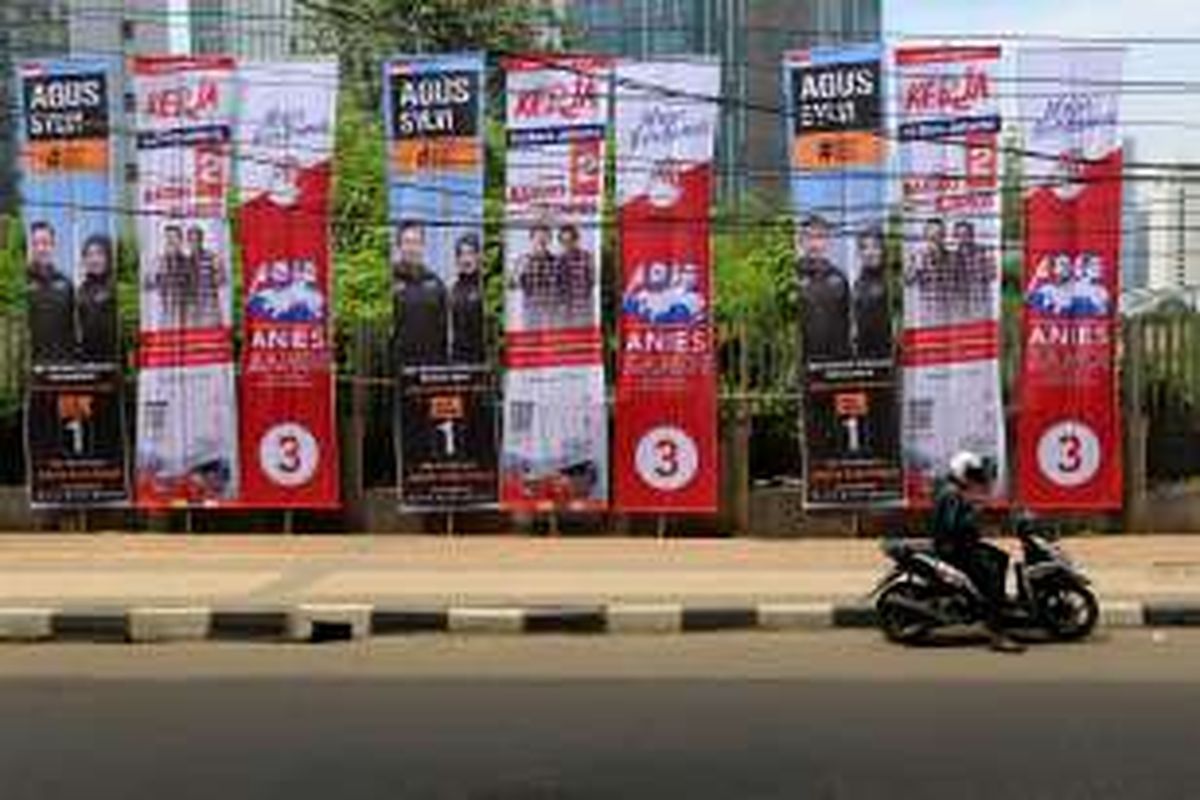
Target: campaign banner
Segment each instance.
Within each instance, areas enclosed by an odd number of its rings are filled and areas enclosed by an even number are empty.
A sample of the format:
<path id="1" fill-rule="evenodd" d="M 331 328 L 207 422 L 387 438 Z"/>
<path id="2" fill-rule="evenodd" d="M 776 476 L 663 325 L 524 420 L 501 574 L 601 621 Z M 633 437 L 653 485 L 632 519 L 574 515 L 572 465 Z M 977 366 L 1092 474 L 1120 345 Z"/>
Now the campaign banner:
<path id="1" fill-rule="evenodd" d="M 1123 504 L 1122 446 L 1119 387 L 1114 361 L 1117 344 L 1122 211 L 1122 152 L 1118 110 L 1124 52 L 1118 49 L 1023 48 L 1018 60 L 1019 82 L 1040 88 L 1021 97 L 1021 117 L 1025 126 L 1026 159 L 1025 234 L 1016 496 L 1024 507 L 1036 510 L 1112 510 Z"/>
<path id="2" fill-rule="evenodd" d="M 99 57 L 22 61 L 17 66 L 22 210 L 27 251 L 26 274 L 30 368 L 29 392 L 26 407 L 26 433 L 31 503 L 35 506 L 82 506 L 123 503 L 129 499 L 122 394 L 122 373 L 116 279 L 115 185 L 111 122 L 118 97 L 115 63 Z"/>
<path id="3" fill-rule="evenodd" d="M 956 47 L 900 47 L 895 53 L 899 110 L 898 131 L 904 223 L 904 328 L 901 348 L 904 374 L 903 441 L 907 496 L 918 505 L 928 502 L 932 479 L 944 473 L 953 454 L 966 449 L 993 461 L 999 478 L 993 490 L 996 502 L 1007 496 L 1004 412 L 999 368 L 1000 330 L 1001 249 L 998 180 L 998 141 L 1002 123 L 995 74 L 1002 55 L 998 45 Z"/>
<path id="4" fill-rule="evenodd" d="M 240 432 L 241 504 L 251 506 L 329 508 L 339 503 L 339 463 L 334 391 L 329 214 L 338 72 L 336 60 L 240 64 L 238 71 L 238 114 L 235 141 L 239 196 L 239 233 L 243 268 Z"/>
<path id="5" fill-rule="evenodd" d="M 239 498 L 238 434 L 233 356 L 231 270 L 226 205 L 230 184 L 230 153 L 235 90 L 233 58 L 221 56 L 145 56 L 132 59 L 138 187 L 134 203 L 139 249 L 140 318 L 136 472 L 138 506 L 149 508 L 195 504 L 211 506 L 234 504 Z"/>
<path id="6" fill-rule="evenodd" d="M 623 62 L 616 68 L 615 129 L 618 216 L 622 270 L 615 414 L 615 507 L 626 512 L 716 512 L 718 504 L 717 395 L 712 299 L 712 262 L 708 228 L 713 182 L 713 156 L 721 72 L 718 62 Z"/>
<path id="7" fill-rule="evenodd" d="M 485 59 L 480 53 L 446 55 L 400 57 L 385 63 L 383 102 L 388 140 L 389 213 L 392 230 L 391 258 L 395 323 L 396 445 L 401 503 L 408 508 L 445 509 L 494 505 L 498 499 L 496 378 L 487 347 L 483 250 Z"/>
<path id="8" fill-rule="evenodd" d="M 506 94 L 505 357 L 504 437 L 501 458 L 501 500 L 510 509 L 601 509 L 608 500 L 607 428 L 600 305 L 600 257 L 606 132 L 611 61 L 595 57 L 530 56 L 505 59 Z"/>
<path id="9" fill-rule="evenodd" d="M 893 317 L 895 276 L 889 274 L 884 245 L 887 149 L 884 130 L 882 48 L 878 43 L 841 47 L 824 47 L 785 53 L 783 84 L 787 102 L 797 279 L 800 287 L 803 400 L 805 503 L 808 507 L 881 506 L 901 503 L 903 492 Z"/>

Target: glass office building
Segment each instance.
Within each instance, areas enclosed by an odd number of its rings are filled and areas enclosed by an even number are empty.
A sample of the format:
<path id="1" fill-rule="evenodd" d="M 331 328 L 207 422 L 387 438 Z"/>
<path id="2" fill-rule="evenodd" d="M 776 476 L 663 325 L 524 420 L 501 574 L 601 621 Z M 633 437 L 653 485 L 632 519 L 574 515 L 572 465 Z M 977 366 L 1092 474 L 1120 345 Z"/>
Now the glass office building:
<path id="1" fill-rule="evenodd" d="M 880 36 L 881 0 L 566 0 L 561 4 L 567 24 L 566 34 L 573 48 L 636 58 L 680 56 L 704 54 L 719 58 L 723 66 L 723 95 L 725 99 L 718 148 L 721 196 L 731 199 L 751 190 L 768 195 L 783 191 L 786 171 L 780 86 L 781 54 L 790 49 L 818 44 L 875 40 Z"/>

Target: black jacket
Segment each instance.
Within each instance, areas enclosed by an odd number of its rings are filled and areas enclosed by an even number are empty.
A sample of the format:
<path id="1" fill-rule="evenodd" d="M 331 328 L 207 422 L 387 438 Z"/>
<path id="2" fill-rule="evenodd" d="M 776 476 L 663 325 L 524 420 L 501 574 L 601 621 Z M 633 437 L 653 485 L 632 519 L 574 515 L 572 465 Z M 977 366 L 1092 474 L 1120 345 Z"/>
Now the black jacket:
<path id="1" fill-rule="evenodd" d="M 396 355 L 399 367 L 440 364 L 444 364 L 447 356 L 447 295 L 444 284 L 436 274 L 424 268 L 406 273 L 398 272 L 394 296 L 396 327 Z"/>
<path id="2" fill-rule="evenodd" d="M 31 270 L 29 274 L 28 312 L 31 343 L 31 359 L 33 364 L 69 363 L 73 361 L 76 349 L 74 315 L 74 289 L 69 279 L 55 268 L 48 274 Z"/>
<path id="3" fill-rule="evenodd" d="M 799 260 L 796 268 L 799 273 L 804 355 L 807 361 L 828 361 L 848 358 L 850 354 L 850 291 L 846 278 L 827 258 L 815 259 L 806 257 Z"/>
<path id="4" fill-rule="evenodd" d="M 480 364 L 485 362 L 484 297 L 479 274 L 465 275 L 459 276 L 450 293 L 451 323 L 451 361 L 460 364 Z"/>
<path id="5" fill-rule="evenodd" d="M 118 358 L 118 329 L 117 296 L 110 280 L 99 280 L 85 279 L 78 289 L 77 319 L 78 323 L 80 352 L 83 359 L 89 362 L 116 362 Z"/>
<path id="6" fill-rule="evenodd" d="M 979 543 L 982 538 L 978 515 L 975 505 L 962 494 L 960 490 L 948 481 L 944 481 L 936 488 L 933 513 L 931 520 L 931 532 L 936 552 L 943 557 L 953 562 L 960 562 L 963 556 Z"/>
<path id="7" fill-rule="evenodd" d="M 893 342 L 891 312 L 886 281 L 881 274 L 863 273 L 855 283 L 853 305 L 856 329 L 857 352 L 860 357 L 871 358 L 883 358 L 892 356 Z"/>

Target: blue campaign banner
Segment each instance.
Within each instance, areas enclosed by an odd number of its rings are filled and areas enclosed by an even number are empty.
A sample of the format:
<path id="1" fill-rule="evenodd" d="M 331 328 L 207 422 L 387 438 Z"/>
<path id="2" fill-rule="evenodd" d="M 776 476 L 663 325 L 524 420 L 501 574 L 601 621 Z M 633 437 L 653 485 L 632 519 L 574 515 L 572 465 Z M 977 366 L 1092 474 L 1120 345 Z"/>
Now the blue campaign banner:
<path id="1" fill-rule="evenodd" d="M 120 503 L 128 501 L 117 297 L 115 171 L 111 127 L 119 94 L 116 87 L 117 62 L 107 58 L 25 60 L 17 64 L 15 88 L 20 110 L 19 137 L 22 211 L 26 248 L 26 290 L 30 351 L 30 372 L 26 430 L 31 500 L 35 506 L 80 506 Z"/>
<path id="2" fill-rule="evenodd" d="M 496 408 L 495 373 L 487 347 L 483 261 L 485 58 L 481 52 L 430 56 L 398 56 L 384 64 L 383 103 L 387 141 L 389 212 L 394 311 L 394 371 L 397 381 L 395 430 L 401 504 L 409 508 L 438 509 L 489 506 L 497 502 Z"/>
<path id="3" fill-rule="evenodd" d="M 801 301 L 801 354 L 804 382 L 805 502 L 810 507 L 874 506 L 897 504 L 903 499 L 894 345 L 894 327 L 885 242 L 887 148 L 882 44 L 873 43 L 841 47 L 822 47 L 785 53 L 783 80 L 795 225 L 796 269 Z"/>

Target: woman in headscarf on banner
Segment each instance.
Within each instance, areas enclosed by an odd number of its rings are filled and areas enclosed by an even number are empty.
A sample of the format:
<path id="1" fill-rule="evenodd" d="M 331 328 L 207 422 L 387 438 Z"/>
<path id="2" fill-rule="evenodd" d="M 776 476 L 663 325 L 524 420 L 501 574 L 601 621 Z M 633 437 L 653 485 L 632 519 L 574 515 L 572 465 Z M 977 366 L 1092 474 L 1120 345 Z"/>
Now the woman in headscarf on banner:
<path id="1" fill-rule="evenodd" d="M 76 316 L 81 356 L 85 362 L 98 363 L 109 363 L 117 361 L 118 339 L 118 316 L 112 241 L 107 235 L 93 234 L 86 239 L 81 252 L 80 273 L 82 277 L 76 293 Z"/>

